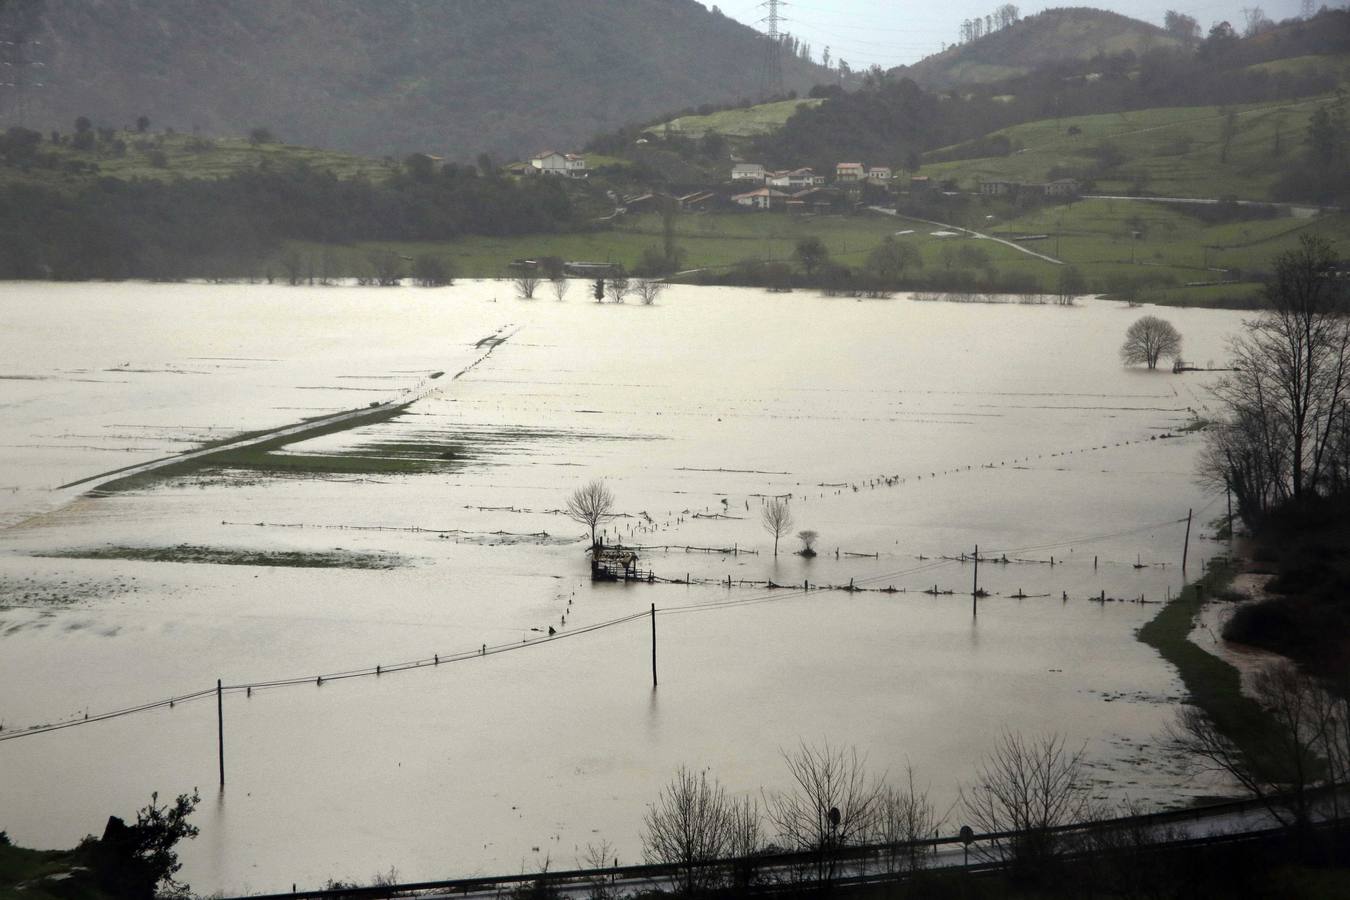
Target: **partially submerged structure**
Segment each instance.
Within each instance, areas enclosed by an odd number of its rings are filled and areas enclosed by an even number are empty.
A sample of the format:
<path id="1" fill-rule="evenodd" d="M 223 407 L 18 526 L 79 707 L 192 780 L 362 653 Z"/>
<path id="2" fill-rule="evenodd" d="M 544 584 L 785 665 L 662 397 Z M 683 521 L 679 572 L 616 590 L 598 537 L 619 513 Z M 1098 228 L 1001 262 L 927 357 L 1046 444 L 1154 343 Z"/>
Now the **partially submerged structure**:
<path id="1" fill-rule="evenodd" d="M 591 548 L 591 572 L 593 581 L 650 581 L 654 578 L 650 571 L 644 572 L 638 568 L 638 555 L 636 550 L 619 545 L 607 546 L 602 543 L 598 543 Z"/>

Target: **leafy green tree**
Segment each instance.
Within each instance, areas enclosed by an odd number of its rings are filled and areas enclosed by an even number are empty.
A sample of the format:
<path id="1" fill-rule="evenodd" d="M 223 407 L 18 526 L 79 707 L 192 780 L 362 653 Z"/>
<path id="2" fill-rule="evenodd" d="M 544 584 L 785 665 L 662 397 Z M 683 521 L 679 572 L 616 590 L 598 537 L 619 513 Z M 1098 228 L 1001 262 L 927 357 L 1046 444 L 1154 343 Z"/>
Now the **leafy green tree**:
<path id="1" fill-rule="evenodd" d="M 922 259 L 920 253 L 913 245 L 897 241 L 893 236 L 888 235 L 869 253 L 865 267 L 868 274 L 879 281 L 882 286 L 891 286 L 901 279 L 907 269 L 922 266 Z"/>
<path id="2" fill-rule="evenodd" d="M 149 129 L 151 122 L 150 118 L 145 115 L 140 115 L 136 121 L 136 129 L 138 133 L 146 133 Z"/>
<path id="3" fill-rule="evenodd" d="M 445 258 L 432 254 L 421 254 L 414 258 L 412 269 L 413 278 L 416 284 L 423 287 L 439 287 L 453 284 L 452 267 Z"/>
<path id="4" fill-rule="evenodd" d="M 817 236 L 805 236 L 798 240 L 794 252 L 794 256 L 804 272 L 809 278 L 829 260 L 829 251 L 823 240 Z"/>
<path id="5" fill-rule="evenodd" d="M 101 840 L 85 842 L 81 849 L 91 856 L 91 868 L 102 889 L 112 896 L 126 900 L 151 900 L 157 896 L 188 896 L 187 887 L 174 882 L 173 877 L 181 868 L 175 847 L 181 840 L 195 838 L 200 830 L 187 821 L 201 799 L 195 791 L 190 795 L 181 793 L 171 805 L 159 805 L 157 793 L 152 795 L 150 804 L 138 811 L 135 825 L 128 826 L 118 817 L 111 817 Z"/>
<path id="6" fill-rule="evenodd" d="M 250 130 L 248 137 L 250 143 L 255 146 L 267 143 L 272 143 L 276 142 L 276 137 L 269 128 L 260 126 Z"/>

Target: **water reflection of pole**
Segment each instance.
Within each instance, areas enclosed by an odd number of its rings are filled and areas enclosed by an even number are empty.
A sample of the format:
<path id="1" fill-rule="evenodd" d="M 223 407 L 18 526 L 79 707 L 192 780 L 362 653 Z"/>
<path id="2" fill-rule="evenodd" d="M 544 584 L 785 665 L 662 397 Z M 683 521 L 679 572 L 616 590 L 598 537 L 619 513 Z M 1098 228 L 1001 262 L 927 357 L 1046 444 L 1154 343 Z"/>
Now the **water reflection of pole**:
<path id="1" fill-rule="evenodd" d="M 978 574 L 979 554 L 978 545 L 975 545 L 974 552 L 974 574 L 972 592 L 972 616 L 978 616 Z"/>

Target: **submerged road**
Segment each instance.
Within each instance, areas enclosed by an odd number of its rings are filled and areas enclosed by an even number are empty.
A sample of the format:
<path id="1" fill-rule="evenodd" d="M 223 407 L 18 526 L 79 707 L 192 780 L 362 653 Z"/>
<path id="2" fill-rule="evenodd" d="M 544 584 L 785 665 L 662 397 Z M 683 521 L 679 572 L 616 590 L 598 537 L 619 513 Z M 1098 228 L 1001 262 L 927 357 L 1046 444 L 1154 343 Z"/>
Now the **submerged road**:
<path id="1" fill-rule="evenodd" d="M 103 472 L 60 485 L 52 490 L 60 491 L 78 488 L 86 492 L 120 479 L 148 473 L 171 466 L 206 460 L 213 456 L 285 438 L 302 440 L 309 436 L 357 427 L 364 422 L 396 414 L 441 388 L 441 379 L 446 373 L 442 371 L 429 375 L 413 387 L 403 390 L 397 397 L 362 407 L 258 432 L 211 446 Z M 474 348 L 482 353 L 448 378 L 447 382 L 457 380 L 487 359 L 495 350 L 518 332 L 518 328 L 508 332 L 509 324 L 473 343 Z"/>

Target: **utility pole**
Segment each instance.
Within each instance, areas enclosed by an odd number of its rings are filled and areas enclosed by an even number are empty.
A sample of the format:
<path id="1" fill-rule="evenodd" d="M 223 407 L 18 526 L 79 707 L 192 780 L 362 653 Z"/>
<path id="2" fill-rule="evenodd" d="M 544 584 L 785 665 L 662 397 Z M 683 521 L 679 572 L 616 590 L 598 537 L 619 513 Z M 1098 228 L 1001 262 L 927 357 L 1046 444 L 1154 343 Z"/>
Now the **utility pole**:
<path id="1" fill-rule="evenodd" d="M 1191 527 L 1193 509 L 1188 509 L 1188 515 L 1183 549 L 1182 570 L 1184 576 L 1188 556 L 1189 538 Z"/>
<path id="2" fill-rule="evenodd" d="M 222 790 L 225 785 L 225 775 L 223 741 L 223 696 L 222 681 L 218 677 L 216 690 L 217 698 L 218 722 L 218 749 L 219 771 L 219 782 Z"/>
<path id="3" fill-rule="evenodd" d="M 972 613 L 973 617 L 977 617 L 978 613 L 978 577 L 979 555 L 978 545 L 975 545 L 974 552 L 974 574 L 972 592 Z"/>
<path id="4" fill-rule="evenodd" d="M 656 625 L 656 610 L 653 602 L 651 608 L 652 661 L 652 675 L 653 689 L 655 690 L 658 684 L 657 675 L 657 648 Z"/>

